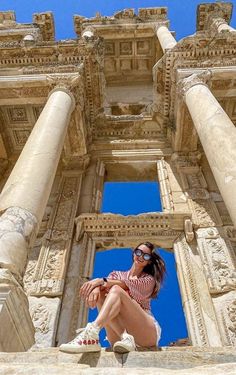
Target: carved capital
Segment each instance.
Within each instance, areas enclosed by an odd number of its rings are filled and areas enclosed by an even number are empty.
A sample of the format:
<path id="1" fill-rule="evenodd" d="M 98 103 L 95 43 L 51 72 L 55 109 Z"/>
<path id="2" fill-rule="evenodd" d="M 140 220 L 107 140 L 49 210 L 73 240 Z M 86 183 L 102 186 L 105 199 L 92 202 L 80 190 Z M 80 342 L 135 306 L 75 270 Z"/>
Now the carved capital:
<path id="1" fill-rule="evenodd" d="M 189 89 L 196 85 L 203 85 L 207 87 L 208 87 L 207 83 L 208 83 L 212 76 L 212 72 L 208 69 L 198 74 L 195 74 L 195 73 L 190 76 L 179 81 L 177 87 L 178 93 L 182 95 L 185 100 L 185 96 Z"/>
<path id="2" fill-rule="evenodd" d="M 165 27 L 168 29 L 169 27 L 169 22 L 165 20 L 161 21 L 160 21 L 156 23 L 153 25 L 154 31 L 156 33 L 160 27 L 164 26 Z"/>
<path id="3" fill-rule="evenodd" d="M 67 93 L 71 98 L 74 104 L 74 108 L 77 103 L 81 108 L 81 110 L 84 106 L 84 86 L 82 77 L 79 73 L 81 72 L 72 75 L 62 74 L 47 74 L 46 77 L 47 80 L 51 89 L 49 95 L 56 91 L 63 91 Z"/>

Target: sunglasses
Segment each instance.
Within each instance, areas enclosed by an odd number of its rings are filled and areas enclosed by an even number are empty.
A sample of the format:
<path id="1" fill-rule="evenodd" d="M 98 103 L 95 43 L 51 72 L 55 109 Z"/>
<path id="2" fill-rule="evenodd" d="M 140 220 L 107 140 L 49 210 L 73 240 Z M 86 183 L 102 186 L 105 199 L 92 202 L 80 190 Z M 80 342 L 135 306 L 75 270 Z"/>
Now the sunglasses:
<path id="1" fill-rule="evenodd" d="M 141 257 L 142 256 L 145 261 L 147 261 L 151 260 L 152 256 L 151 254 L 143 252 L 141 249 L 137 248 L 134 250 L 134 254 L 139 257 Z"/>

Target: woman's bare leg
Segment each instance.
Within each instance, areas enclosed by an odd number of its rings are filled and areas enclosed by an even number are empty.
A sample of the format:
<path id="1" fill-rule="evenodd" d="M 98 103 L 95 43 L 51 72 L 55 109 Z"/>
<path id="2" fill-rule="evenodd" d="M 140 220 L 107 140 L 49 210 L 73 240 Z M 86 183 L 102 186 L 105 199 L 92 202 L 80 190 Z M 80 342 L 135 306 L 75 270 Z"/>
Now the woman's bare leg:
<path id="1" fill-rule="evenodd" d="M 116 317 L 108 323 L 104 325 L 104 329 L 105 328 L 108 340 L 110 343 L 112 345 L 121 339 L 121 335 L 125 330 L 125 326 L 122 320 L 119 315 Z M 106 292 L 101 291 L 100 293 L 100 297 L 97 304 L 98 311 L 100 311 L 104 302 L 106 298 Z"/>
<path id="2" fill-rule="evenodd" d="M 119 316 L 121 323 L 125 324 L 125 328 L 129 334 L 133 335 L 135 339 L 136 344 L 143 346 L 152 346 L 156 345 L 157 335 L 154 323 L 152 317 L 147 314 L 139 305 L 136 301 L 132 300 L 128 294 L 121 288 L 115 284 L 110 290 L 103 303 L 100 311 L 95 321 L 98 326 L 103 327 L 115 320 L 115 318 Z M 145 327 L 145 329 L 140 330 L 140 327 Z"/>

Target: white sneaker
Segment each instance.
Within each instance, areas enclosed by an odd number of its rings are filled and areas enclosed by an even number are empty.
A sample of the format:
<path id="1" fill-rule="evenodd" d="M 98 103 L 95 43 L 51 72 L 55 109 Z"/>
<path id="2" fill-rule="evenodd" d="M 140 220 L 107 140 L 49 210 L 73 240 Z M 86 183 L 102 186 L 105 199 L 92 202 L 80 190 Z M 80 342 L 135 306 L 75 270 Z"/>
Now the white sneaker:
<path id="1" fill-rule="evenodd" d="M 95 323 L 88 323 L 86 327 L 78 330 L 75 332 L 79 333 L 73 340 L 68 343 L 67 343 L 60 345 L 59 350 L 70 353 L 76 353 L 93 352 L 97 352 L 101 350 L 101 346 L 99 342 L 99 331 L 100 329 L 93 324 Z"/>
<path id="2" fill-rule="evenodd" d="M 134 337 L 126 332 L 125 331 L 122 335 L 122 339 L 121 340 L 116 342 L 113 346 L 113 351 L 119 353 L 125 353 L 129 352 L 134 351 L 136 350 L 136 346 L 135 344 Z"/>

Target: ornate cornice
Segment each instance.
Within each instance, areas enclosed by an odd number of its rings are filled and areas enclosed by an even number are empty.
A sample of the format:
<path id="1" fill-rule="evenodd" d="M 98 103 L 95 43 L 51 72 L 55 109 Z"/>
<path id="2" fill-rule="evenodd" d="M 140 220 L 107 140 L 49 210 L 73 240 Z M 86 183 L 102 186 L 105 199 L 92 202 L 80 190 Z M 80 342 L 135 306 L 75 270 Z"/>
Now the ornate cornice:
<path id="1" fill-rule="evenodd" d="M 78 241 L 85 233 L 97 243 L 97 247 L 105 248 L 118 247 L 118 246 L 123 247 L 142 241 L 145 239 L 152 241 L 158 246 L 164 246 L 171 249 L 174 240 L 184 231 L 184 220 L 190 216 L 185 213 L 173 213 L 169 214 L 161 212 L 154 212 L 145 214 L 124 216 L 115 214 L 82 214 L 75 219 L 76 225 L 76 235 Z"/>

